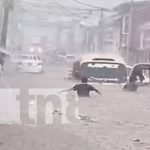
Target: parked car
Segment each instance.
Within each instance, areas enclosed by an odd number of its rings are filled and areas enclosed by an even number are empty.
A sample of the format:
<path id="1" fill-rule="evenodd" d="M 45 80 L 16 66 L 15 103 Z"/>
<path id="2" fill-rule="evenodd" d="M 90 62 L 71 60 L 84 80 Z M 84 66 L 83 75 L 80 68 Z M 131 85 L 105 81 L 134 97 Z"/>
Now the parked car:
<path id="1" fill-rule="evenodd" d="M 72 70 L 69 71 L 69 77 L 70 79 L 72 75 L 72 78 L 77 79 L 81 79 L 81 77 L 86 77 L 88 78 L 90 82 L 107 83 L 125 83 L 127 80 L 127 70 L 125 62 L 120 58 L 118 57 L 107 56 L 99 55 L 101 56 L 95 55 L 97 56 L 93 56 L 83 57 L 75 62 L 74 62 Z"/>
<path id="2" fill-rule="evenodd" d="M 23 55 L 19 55 L 19 56 L 15 61 L 16 65 L 16 69 L 20 72 L 33 72 L 38 73 L 43 72 L 43 62 L 40 58 L 40 57 L 35 55 L 21 54 Z"/>
<path id="3" fill-rule="evenodd" d="M 128 80 L 124 87 L 124 90 L 135 91 L 139 88 L 137 87 L 150 85 L 150 64 L 148 63 L 139 63 L 135 65 L 134 66 L 131 72 Z"/>

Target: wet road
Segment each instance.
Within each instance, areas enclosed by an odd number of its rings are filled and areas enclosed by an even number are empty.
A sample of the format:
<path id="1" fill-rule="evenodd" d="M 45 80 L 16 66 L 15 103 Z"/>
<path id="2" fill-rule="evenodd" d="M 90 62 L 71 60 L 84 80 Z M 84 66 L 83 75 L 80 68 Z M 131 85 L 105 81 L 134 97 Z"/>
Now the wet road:
<path id="1" fill-rule="evenodd" d="M 150 95 L 149 97 L 150 88 L 148 87 L 141 88 L 135 93 L 126 92 L 122 91 L 121 86 L 110 86 L 94 85 L 100 89 L 104 96 L 95 95 L 97 94 L 92 93 L 92 98 L 88 99 L 79 99 L 78 107 L 80 116 L 76 117 L 75 118 L 70 108 L 69 118 L 71 118 L 71 124 L 62 124 L 56 121 L 56 123 L 50 125 L 42 124 L 16 124 L 12 122 L 8 125 L 9 124 L 0 124 L 0 131 L 1 134 L 0 139 L 0 149 L 13 150 L 27 150 L 25 149 L 32 150 L 50 150 L 48 149 L 57 150 L 67 150 L 65 149 L 74 150 L 97 150 L 101 149 L 112 150 L 123 150 L 121 149 L 130 150 L 134 149 L 139 150 L 145 150 L 150 149 L 150 121 L 149 117 L 150 111 Z M 67 74 L 67 69 L 62 67 L 50 67 L 42 74 L 35 74 L 9 73 L 1 78 L 1 85 L 3 89 L 14 88 L 23 90 L 32 88 L 48 89 L 46 88 L 55 89 L 62 89 L 67 88 L 72 86 L 75 82 L 64 79 Z M 0 113 L 1 115 L 0 120 L 5 120 L 6 122 L 8 118 L 3 115 L 4 111 L 8 112 L 6 105 L 10 103 L 9 100 L 14 91 L 10 90 L 8 94 L 9 96 L 7 103 L 1 96 Z M 53 114 L 57 119 L 61 118 L 63 114 L 59 114 L 59 110 Z M 69 98 L 72 99 L 74 94 L 70 92 Z M 21 113 L 27 113 L 25 110 Z M 73 108 L 74 103 L 72 103 L 72 109 Z M 10 111 L 12 113 L 13 109 Z"/>

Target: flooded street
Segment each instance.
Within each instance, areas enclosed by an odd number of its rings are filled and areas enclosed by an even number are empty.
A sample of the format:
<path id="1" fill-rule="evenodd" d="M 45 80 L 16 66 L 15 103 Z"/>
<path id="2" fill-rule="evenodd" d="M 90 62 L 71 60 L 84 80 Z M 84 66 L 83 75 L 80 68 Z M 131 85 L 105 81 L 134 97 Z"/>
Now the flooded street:
<path id="1" fill-rule="evenodd" d="M 0 0 L 0 150 L 150 150 L 150 64 L 150 0 L 53 0 Z"/>
<path id="2" fill-rule="evenodd" d="M 150 110 L 150 103 L 149 88 L 145 87 L 141 88 L 135 93 L 122 91 L 122 85 L 101 85 L 95 84 L 94 86 L 98 88 L 102 92 L 102 96 L 92 93 L 91 98 L 79 98 L 78 106 L 79 110 L 79 115 L 75 116 L 72 110 L 76 104 L 71 102 L 71 107 L 67 110 L 71 111 L 67 115 L 69 118 L 70 124 L 62 124 L 60 120 L 63 114 L 61 116 L 56 110 L 56 114 L 52 113 L 55 120 L 53 124 L 48 124 L 24 123 L 18 124 L 18 122 L 10 122 L 10 126 L 7 122 L 8 117 L 5 118 L 6 123 L 0 125 L 0 130 L 1 134 L 0 139 L 0 149 L 15 150 L 19 149 L 26 150 L 24 149 L 32 150 L 34 149 L 39 150 L 43 149 L 46 150 L 51 149 L 56 150 L 60 149 L 81 150 L 85 149 L 88 150 L 98 150 L 99 148 L 103 149 L 112 150 L 131 149 L 142 150 L 146 150 L 150 148 L 150 122 L 149 118 Z M 51 67 L 46 70 L 43 74 L 39 74 L 33 75 L 18 73 L 20 74 L 13 74 L 7 76 L 7 84 L 5 85 L 11 88 L 21 88 L 23 91 L 29 88 L 41 88 L 45 89 L 50 88 L 60 88 L 64 89 L 72 87 L 75 83 L 75 81 L 67 80 L 64 77 L 66 76 L 67 70 L 66 68 L 55 67 Z M 1 98 L 1 102 L 0 109 L 4 108 L 3 103 L 5 104 L 6 100 Z M 71 92 L 68 97 L 68 102 L 73 98 L 74 92 Z M 59 109 L 61 112 L 61 106 L 55 106 L 54 110 Z M 22 111 L 20 112 L 28 114 L 28 112 Z M 4 119 L 1 115 L 0 119 L 1 121 Z M 5 110 L 4 114 L 9 110 Z"/>

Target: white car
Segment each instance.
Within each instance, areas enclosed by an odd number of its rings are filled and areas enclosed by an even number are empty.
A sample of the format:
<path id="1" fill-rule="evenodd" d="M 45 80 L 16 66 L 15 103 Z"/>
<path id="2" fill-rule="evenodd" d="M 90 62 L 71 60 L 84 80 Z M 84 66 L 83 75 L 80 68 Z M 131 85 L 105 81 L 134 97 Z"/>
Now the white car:
<path id="1" fill-rule="evenodd" d="M 17 70 L 20 72 L 33 72 L 38 73 L 43 72 L 43 62 L 40 58 L 39 56 L 34 55 L 30 55 L 22 54 L 24 55 L 20 55 L 18 59 L 15 61 Z"/>
<path id="2" fill-rule="evenodd" d="M 70 76 L 72 75 L 72 78 L 76 79 L 81 79 L 82 76 L 88 78 L 90 82 L 106 84 L 121 84 L 126 83 L 127 79 L 127 71 L 126 64 L 121 58 L 113 56 L 105 56 L 107 55 L 102 56 L 102 53 L 99 57 L 99 55 L 93 56 L 95 55 L 90 55 L 84 56 L 80 58 L 74 62 L 72 67 L 72 71 L 73 72 L 69 71 L 69 77 L 67 78 L 71 78 Z"/>

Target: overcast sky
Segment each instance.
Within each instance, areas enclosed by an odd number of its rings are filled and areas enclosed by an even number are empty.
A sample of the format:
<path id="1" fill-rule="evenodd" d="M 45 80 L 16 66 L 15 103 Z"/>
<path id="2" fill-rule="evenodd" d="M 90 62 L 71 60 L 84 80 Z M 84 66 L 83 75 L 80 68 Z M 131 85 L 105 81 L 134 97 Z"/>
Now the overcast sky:
<path id="1" fill-rule="evenodd" d="M 121 3 L 126 2 L 130 2 L 130 0 L 78 0 L 78 1 L 86 3 L 93 5 L 102 7 L 111 8 Z M 69 4 L 74 5 L 75 5 L 75 1 L 74 3 L 73 0 L 58 0 L 58 2 L 66 3 L 66 5 L 71 5 Z M 141 0 L 133 0 L 136 1 L 143 1 Z"/>

